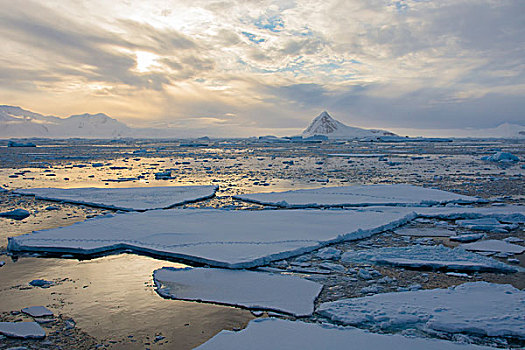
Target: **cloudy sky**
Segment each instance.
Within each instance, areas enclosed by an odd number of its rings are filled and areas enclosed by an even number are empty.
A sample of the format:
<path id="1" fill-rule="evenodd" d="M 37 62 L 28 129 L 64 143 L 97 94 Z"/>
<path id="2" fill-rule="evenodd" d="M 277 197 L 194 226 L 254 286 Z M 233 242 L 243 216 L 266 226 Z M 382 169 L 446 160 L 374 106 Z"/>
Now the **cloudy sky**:
<path id="1" fill-rule="evenodd" d="M 525 124 L 525 1 L 489 0 L 325 0 L 321 1 L 295 0 L 272 1 L 258 0 L 156 0 L 142 1 L 120 0 L 64 0 L 29 1 L 0 0 L 0 37 L 3 43 L 0 58 L 0 103 L 20 106 L 39 113 L 63 116 L 87 112 L 103 112 L 136 127 L 181 127 L 201 130 L 209 134 L 240 136 L 268 134 L 291 134 L 304 128 L 313 117 L 325 109 L 342 122 L 355 126 L 386 129 L 424 135 L 429 129 L 490 128 L 506 122 Z"/>

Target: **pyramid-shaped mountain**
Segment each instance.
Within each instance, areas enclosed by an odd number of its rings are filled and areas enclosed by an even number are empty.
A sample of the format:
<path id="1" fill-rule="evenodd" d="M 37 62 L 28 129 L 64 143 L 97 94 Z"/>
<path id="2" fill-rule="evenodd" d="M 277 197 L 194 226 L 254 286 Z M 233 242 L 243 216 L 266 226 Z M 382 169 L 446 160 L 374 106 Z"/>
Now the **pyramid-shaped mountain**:
<path id="1" fill-rule="evenodd" d="M 324 110 L 320 115 L 315 118 L 307 128 L 303 131 L 302 136 L 304 137 L 308 137 L 316 135 L 323 135 L 332 138 L 346 139 L 365 138 L 375 138 L 385 136 L 398 136 L 391 132 L 383 130 L 365 129 L 348 126 L 334 119 Z"/>

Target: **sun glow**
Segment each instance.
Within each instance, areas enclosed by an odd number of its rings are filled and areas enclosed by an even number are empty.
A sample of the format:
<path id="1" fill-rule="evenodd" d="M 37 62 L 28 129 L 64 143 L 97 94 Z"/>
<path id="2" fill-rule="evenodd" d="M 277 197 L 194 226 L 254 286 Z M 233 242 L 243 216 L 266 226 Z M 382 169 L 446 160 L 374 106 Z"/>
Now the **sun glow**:
<path id="1" fill-rule="evenodd" d="M 139 72 L 145 72 L 152 71 L 154 68 L 159 66 L 158 64 L 158 60 L 159 56 L 150 52 L 142 51 L 137 51 L 136 53 L 135 51 L 136 59 L 136 70 Z"/>

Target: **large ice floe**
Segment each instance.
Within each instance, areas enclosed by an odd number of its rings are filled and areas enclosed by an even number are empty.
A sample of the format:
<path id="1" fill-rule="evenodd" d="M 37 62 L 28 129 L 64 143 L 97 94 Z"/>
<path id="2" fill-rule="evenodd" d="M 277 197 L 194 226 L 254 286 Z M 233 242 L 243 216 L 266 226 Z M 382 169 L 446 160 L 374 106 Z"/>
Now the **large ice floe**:
<path id="1" fill-rule="evenodd" d="M 445 289 L 424 290 L 381 294 L 359 298 L 345 299 L 321 304 L 317 311 L 320 315 L 340 324 L 364 327 L 368 326 L 386 329 L 403 329 L 409 327 L 431 332 L 436 331 L 452 333 L 465 333 L 486 336 L 525 338 L 525 292 L 508 285 L 495 284 L 484 282 L 473 282 Z"/>
<path id="2" fill-rule="evenodd" d="M 294 208 L 344 206 L 370 206 L 377 205 L 400 206 L 409 206 L 428 205 L 448 203 L 465 203 L 484 202 L 484 200 L 475 197 L 467 196 L 439 190 L 404 184 L 398 184 L 390 185 L 379 184 L 375 185 L 360 185 L 337 187 L 327 187 L 316 189 L 306 189 L 281 192 L 261 193 L 245 194 L 234 196 L 237 199 L 250 202 L 287 208 Z"/>
<path id="3" fill-rule="evenodd" d="M 43 339 L 46 335 L 45 331 L 37 322 L 0 322 L 0 333 L 6 336 L 15 338 L 32 339 Z"/>
<path id="4" fill-rule="evenodd" d="M 71 188 L 67 189 L 55 188 L 44 188 L 22 189 L 13 192 L 24 195 L 32 195 L 39 199 L 65 202 L 118 210 L 131 211 L 142 211 L 156 209 L 164 209 L 213 197 L 217 189 L 217 186 L 209 185 L 203 186 L 176 186 L 154 187 L 110 188 Z"/>
<path id="5" fill-rule="evenodd" d="M 525 252 L 525 247 L 520 245 L 510 243 L 505 241 L 499 240 L 483 240 L 478 242 L 463 244 L 462 243 L 461 247 L 467 250 L 475 251 L 488 252 L 504 253 L 519 254 Z"/>
<path id="6" fill-rule="evenodd" d="M 307 316 L 312 314 L 314 310 L 314 302 L 323 286 L 317 283 L 294 276 L 242 270 L 232 270 L 209 268 L 163 268 L 155 271 L 153 275 L 157 291 L 163 297 L 176 299 L 206 302 L 238 306 L 256 310 L 270 310 L 298 316 Z"/>
<path id="7" fill-rule="evenodd" d="M 207 342 L 195 349 L 202 350 L 208 349 L 219 350 L 226 349 L 230 350 L 239 349 L 317 349 L 356 349 L 379 350 L 392 349 L 415 350 L 479 350 L 492 348 L 467 344 L 458 344 L 443 340 L 419 338 L 412 338 L 396 335 L 377 334 L 354 328 L 312 323 L 267 318 L 252 320 L 246 329 L 238 332 L 224 330 Z"/>
<path id="8" fill-rule="evenodd" d="M 169 210 L 119 214 L 112 217 L 95 218 L 66 227 L 40 231 L 9 238 L 8 249 L 12 251 L 66 253 L 92 255 L 128 249 L 138 252 L 183 259 L 191 262 L 207 264 L 218 267 L 245 268 L 263 265 L 272 261 L 290 257 L 321 248 L 332 243 L 365 238 L 382 231 L 395 228 L 413 219 L 416 215 L 408 208 L 390 208 L 383 210 L 261 210 L 257 211 L 239 210 L 235 211 L 221 210 Z"/>
<path id="9" fill-rule="evenodd" d="M 461 248 L 456 248 L 452 249 L 441 245 L 437 246 L 431 246 L 415 245 L 406 247 L 387 247 L 345 252 L 342 256 L 341 261 L 349 263 L 362 263 L 362 262 L 412 268 L 418 268 L 438 270 L 465 271 L 517 272 L 518 268 L 506 264 L 494 259 L 469 252 Z"/>

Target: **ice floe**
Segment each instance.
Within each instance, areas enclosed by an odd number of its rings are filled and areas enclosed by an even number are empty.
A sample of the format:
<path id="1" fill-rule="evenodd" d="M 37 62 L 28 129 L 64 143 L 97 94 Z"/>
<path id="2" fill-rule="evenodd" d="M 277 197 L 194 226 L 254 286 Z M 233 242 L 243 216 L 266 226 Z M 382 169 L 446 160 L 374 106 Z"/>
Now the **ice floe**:
<path id="1" fill-rule="evenodd" d="M 485 156 L 481 157 L 481 160 L 496 162 L 508 163 L 519 162 L 520 158 L 515 155 L 511 153 L 505 152 L 496 152 L 496 153 L 490 156 Z"/>
<path id="2" fill-rule="evenodd" d="M 32 195 L 40 199 L 65 202 L 126 211 L 141 211 L 155 209 L 163 209 L 212 197 L 217 190 L 217 186 L 176 186 L 154 187 L 110 188 L 71 188 L 67 189 L 55 188 L 44 188 L 22 189 L 13 192 L 25 195 Z"/>
<path id="3" fill-rule="evenodd" d="M 258 310 L 270 310 L 300 316 L 307 316 L 312 314 L 314 310 L 314 302 L 323 286 L 317 283 L 294 276 L 242 270 L 232 270 L 209 268 L 164 268 L 156 270 L 153 274 L 158 293 L 164 297 L 185 300 L 192 300 L 238 306 Z"/>
<path id="4" fill-rule="evenodd" d="M 271 205 L 288 208 L 322 207 L 339 206 L 362 206 L 385 205 L 391 206 L 426 205 L 448 203 L 467 203 L 482 202 L 483 200 L 474 197 L 466 196 L 439 190 L 404 184 L 387 185 L 379 184 L 377 185 L 360 185 L 337 187 L 328 187 L 316 189 L 305 189 L 282 192 L 260 193 L 246 194 L 234 196 L 237 199 L 250 202 L 267 205 Z"/>
<path id="5" fill-rule="evenodd" d="M 15 338 L 32 339 L 40 339 L 45 338 L 46 334 L 44 330 L 38 323 L 34 322 L 0 322 L 0 333 L 6 336 Z"/>
<path id="6" fill-rule="evenodd" d="M 486 336 L 525 338 L 525 292 L 508 285 L 493 284 L 485 282 L 475 282 L 464 284 L 446 289 L 438 289 L 391 293 L 386 293 L 366 297 L 340 300 L 321 304 L 317 311 L 321 315 L 335 322 L 347 325 L 364 326 L 371 325 L 385 329 L 416 327 L 424 331 L 430 330 L 454 333 L 467 333 Z"/>
<path id="7" fill-rule="evenodd" d="M 460 248 L 456 248 L 452 249 L 441 245 L 437 246 L 429 246 L 415 245 L 407 247 L 390 247 L 378 248 L 346 252 L 341 256 L 341 261 L 349 263 L 353 263 L 362 262 L 414 268 L 438 269 L 460 271 L 482 271 L 515 272 L 519 270 L 515 267 L 511 266 L 491 258 L 472 253 Z"/>
<path id="8" fill-rule="evenodd" d="M 478 242 L 463 244 L 462 243 L 461 247 L 467 250 L 475 251 L 488 252 L 505 253 L 520 254 L 525 251 L 525 247 L 520 245 L 509 243 L 505 241 L 501 240 L 483 240 Z"/>
<path id="9" fill-rule="evenodd" d="M 0 213 L 0 217 L 8 218 L 16 220 L 22 220 L 30 216 L 30 212 L 24 209 L 16 209 L 14 210 Z"/>
<path id="10" fill-rule="evenodd" d="M 473 230 L 477 230 L 498 233 L 505 233 L 509 231 L 518 227 L 518 224 L 504 224 L 500 223 L 497 219 L 493 218 L 482 218 L 478 219 L 458 220 L 456 222 L 457 225 Z"/>
<path id="11" fill-rule="evenodd" d="M 150 211 L 143 213 L 126 213 L 113 216 L 93 219 L 66 227 L 46 230 L 9 238 L 8 249 L 12 251 L 67 253 L 90 255 L 127 249 L 139 252 L 181 259 L 218 267 L 245 268 L 263 265 L 275 260 L 279 260 L 315 250 L 333 243 L 349 240 L 361 239 L 382 231 L 395 228 L 414 218 L 412 210 L 405 208 L 390 208 L 384 211 L 320 210 L 261 210 L 257 211 L 239 210 L 234 211 L 220 210 L 176 210 Z"/>
<path id="12" fill-rule="evenodd" d="M 45 307 L 43 306 L 31 306 L 33 307 L 28 307 L 21 309 L 22 312 L 29 315 L 33 317 L 38 317 L 53 316 L 53 312 Z"/>
<path id="13" fill-rule="evenodd" d="M 224 330 L 207 342 L 195 349 L 202 350 L 210 349 L 217 350 L 226 349 L 230 350 L 241 349 L 263 350 L 270 349 L 360 349 L 377 350 L 392 349 L 415 350 L 479 350 L 492 348 L 473 345 L 459 344 L 443 340 L 417 338 L 394 335 L 376 334 L 355 328 L 345 327 L 337 327 L 331 325 L 290 321 L 270 318 L 252 320 L 246 329 L 237 332 Z"/>
<path id="14" fill-rule="evenodd" d="M 485 237 L 485 234 L 479 233 L 474 233 L 470 234 L 463 234 L 455 236 L 451 236 L 449 240 L 454 241 L 466 243 L 473 242 L 481 239 Z"/>

